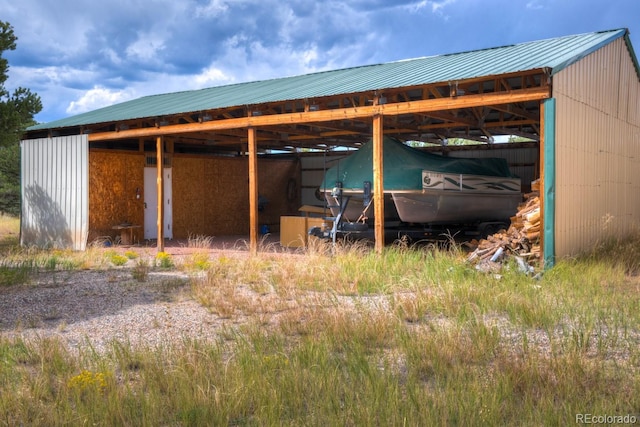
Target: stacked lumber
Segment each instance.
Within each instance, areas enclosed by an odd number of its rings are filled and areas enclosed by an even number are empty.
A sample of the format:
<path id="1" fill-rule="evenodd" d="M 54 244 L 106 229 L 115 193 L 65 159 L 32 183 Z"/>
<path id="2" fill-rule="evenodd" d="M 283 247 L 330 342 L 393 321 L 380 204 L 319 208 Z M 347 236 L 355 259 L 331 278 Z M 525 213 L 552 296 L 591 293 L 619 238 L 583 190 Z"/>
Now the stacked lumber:
<path id="1" fill-rule="evenodd" d="M 540 257 L 540 242 L 541 230 L 539 180 L 532 182 L 532 191 L 524 196 L 525 200 L 519 206 L 516 215 L 511 218 L 511 223 L 508 230 L 502 230 L 479 241 L 475 250 L 468 256 L 467 261 L 479 263 L 485 261 L 495 262 L 510 255 L 533 261 L 538 261 Z"/>

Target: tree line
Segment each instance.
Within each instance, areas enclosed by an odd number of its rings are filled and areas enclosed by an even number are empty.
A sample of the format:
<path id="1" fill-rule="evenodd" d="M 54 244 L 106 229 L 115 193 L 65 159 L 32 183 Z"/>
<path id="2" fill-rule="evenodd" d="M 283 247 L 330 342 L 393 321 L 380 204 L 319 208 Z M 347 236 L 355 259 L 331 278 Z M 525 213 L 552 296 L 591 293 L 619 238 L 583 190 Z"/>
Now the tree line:
<path id="1" fill-rule="evenodd" d="M 42 104 L 39 96 L 29 89 L 20 87 L 11 92 L 4 86 L 8 79 L 9 61 L 2 55 L 8 51 L 15 50 L 17 38 L 14 33 L 13 27 L 7 22 L 0 21 L 0 213 L 18 216 L 20 212 L 21 199 L 20 182 L 20 139 L 26 128 L 36 123 L 34 116 L 42 110 Z"/>

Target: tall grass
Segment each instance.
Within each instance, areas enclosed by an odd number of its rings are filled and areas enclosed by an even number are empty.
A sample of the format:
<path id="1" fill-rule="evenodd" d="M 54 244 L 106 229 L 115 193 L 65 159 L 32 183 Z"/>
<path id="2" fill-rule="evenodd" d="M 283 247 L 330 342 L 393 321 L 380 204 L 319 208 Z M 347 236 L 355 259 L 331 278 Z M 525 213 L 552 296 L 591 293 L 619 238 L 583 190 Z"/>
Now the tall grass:
<path id="1" fill-rule="evenodd" d="M 574 425 L 577 414 L 630 415 L 640 418 L 640 299 L 637 260 L 607 249 L 562 262 L 536 280 L 520 273 L 516 265 L 505 264 L 499 274 L 483 274 L 464 262 L 458 249 L 392 247 L 377 255 L 361 245 L 341 246 L 300 254 L 264 253 L 254 257 L 228 252 L 211 258 L 203 252 L 185 265 L 195 273 L 190 287 L 194 298 L 219 316 L 222 325 L 218 340 L 208 341 L 192 338 L 157 347 L 135 347 L 127 342 L 114 341 L 107 352 L 97 353 L 89 345 L 72 354 L 57 340 L 0 339 L 0 424 L 19 425 L 415 425 Z M 639 241 L 618 243 L 617 247 L 635 252 Z"/>
<path id="2" fill-rule="evenodd" d="M 19 243 L 20 221 L 18 217 L 11 216 L 0 213 L 0 255 L 5 253 Z"/>

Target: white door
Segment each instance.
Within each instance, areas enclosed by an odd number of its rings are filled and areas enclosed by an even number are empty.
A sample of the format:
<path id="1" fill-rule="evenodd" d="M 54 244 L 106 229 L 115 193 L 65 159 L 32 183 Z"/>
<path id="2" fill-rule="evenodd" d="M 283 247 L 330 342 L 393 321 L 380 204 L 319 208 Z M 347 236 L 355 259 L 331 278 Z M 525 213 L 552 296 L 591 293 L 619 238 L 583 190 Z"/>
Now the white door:
<path id="1" fill-rule="evenodd" d="M 144 167 L 144 239 L 157 239 L 157 220 L 158 218 L 157 205 L 158 196 L 157 191 L 157 169 L 150 167 Z M 164 237 L 172 240 L 172 208 L 171 201 L 172 195 L 171 168 L 165 168 L 163 172 L 164 194 Z"/>

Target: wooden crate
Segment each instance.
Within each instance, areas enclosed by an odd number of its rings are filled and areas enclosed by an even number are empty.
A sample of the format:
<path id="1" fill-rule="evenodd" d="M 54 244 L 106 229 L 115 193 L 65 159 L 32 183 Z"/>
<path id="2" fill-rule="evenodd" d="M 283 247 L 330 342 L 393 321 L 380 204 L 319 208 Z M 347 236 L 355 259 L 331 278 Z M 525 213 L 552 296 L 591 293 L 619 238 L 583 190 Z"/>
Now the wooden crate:
<path id="1" fill-rule="evenodd" d="M 309 237 L 308 235 L 308 231 L 311 227 L 320 226 L 325 222 L 322 218 L 315 218 L 303 216 L 281 216 L 280 220 L 280 245 L 287 247 L 303 247 L 307 245 Z"/>

